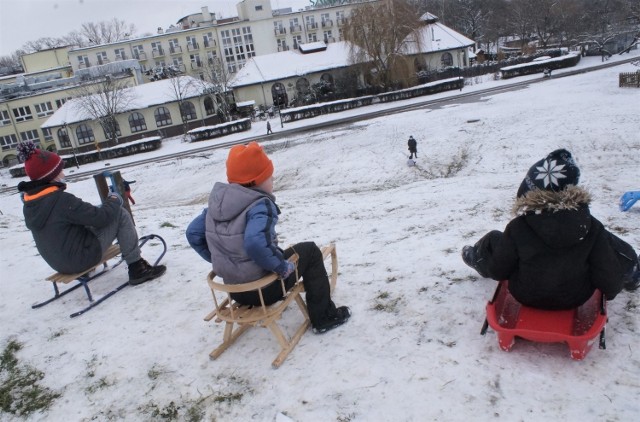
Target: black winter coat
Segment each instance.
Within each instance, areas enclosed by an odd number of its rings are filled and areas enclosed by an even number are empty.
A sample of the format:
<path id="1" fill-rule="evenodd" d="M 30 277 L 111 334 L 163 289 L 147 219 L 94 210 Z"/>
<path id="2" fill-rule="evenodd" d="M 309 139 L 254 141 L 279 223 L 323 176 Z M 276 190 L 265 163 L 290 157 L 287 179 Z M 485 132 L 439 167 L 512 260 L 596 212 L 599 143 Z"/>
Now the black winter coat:
<path id="1" fill-rule="evenodd" d="M 510 291 L 516 300 L 528 306 L 546 309 L 570 309 L 583 304 L 593 293 L 596 288 L 600 289 L 609 301 L 622 290 L 623 270 L 610 241 L 610 234 L 597 219 L 591 216 L 589 210 L 590 194 L 578 186 L 569 186 L 562 191 L 558 192 L 537 189 L 518 199 L 514 208 L 519 215 L 509 223 L 492 255 L 490 266 L 491 276 L 498 280 L 508 279 Z"/>
<path id="2" fill-rule="evenodd" d="M 24 204 L 23 211 L 27 228 L 31 231 L 38 250 L 43 259 L 56 271 L 69 274 L 81 272 L 98 263 L 102 256 L 101 246 L 96 236 L 87 226 L 98 228 L 106 226 L 115 219 L 120 206 L 118 200 L 108 201 L 99 207 L 85 202 L 71 194 L 64 191 L 66 184 L 54 182 L 47 184 L 40 184 L 32 182 L 19 184 L 19 190 L 27 193 L 23 196 Z"/>

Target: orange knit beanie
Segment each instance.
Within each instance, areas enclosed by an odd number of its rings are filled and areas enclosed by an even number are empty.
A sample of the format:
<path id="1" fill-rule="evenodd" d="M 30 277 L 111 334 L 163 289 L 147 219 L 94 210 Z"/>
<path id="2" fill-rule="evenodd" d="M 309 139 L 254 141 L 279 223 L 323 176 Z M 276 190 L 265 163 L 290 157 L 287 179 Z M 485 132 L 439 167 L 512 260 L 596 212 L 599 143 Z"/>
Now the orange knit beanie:
<path id="1" fill-rule="evenodd" d="M 246 145 L 237 145 L 231 148 L 226 163 L 228 182 L 244 185 L 252 184 L 259 185 L 272 176 L 274 168 L 272 162 L 265 153 L 260 145 L 254 141 Z"/>

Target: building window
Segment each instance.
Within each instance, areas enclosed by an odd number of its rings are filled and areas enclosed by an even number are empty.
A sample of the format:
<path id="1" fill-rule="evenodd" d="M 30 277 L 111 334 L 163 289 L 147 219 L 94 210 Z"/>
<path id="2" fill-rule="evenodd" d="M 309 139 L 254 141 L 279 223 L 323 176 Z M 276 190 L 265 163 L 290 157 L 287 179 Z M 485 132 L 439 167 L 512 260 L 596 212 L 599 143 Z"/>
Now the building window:
<path id="1" fill-rule="evenodd" d="M 154 111 L 154 115 L 157 127 L 160 127 L 172 125 L 172 121 L 171 117 L 170 112 L 166 107 L 159 107 Z"/>
<path id="2" fill-rule="evenodd" d="M 5 110 L 1 110 L 0 113 L 0 126 L 4 126 L 12 124 L 11 123 L 9 116 L 9 113 Z"/>
<path id="3" fill-rule="evenodd" d="M 309 43 L 313 42 L 317 42 L 317 37 L 316 33 L 312 33 L 308 34 L 308 41 Z"/>
<path id="4" fill-rule="evenodd" d="M 143 45 L 134 45 L 132 48 L 132 53 L 134 58 L 138 60 L 146 60 L 146 52 L 145 54 Z"/>
<path id="5" fill-rule="evenodd" d="M 58 139 L 60 144 L 61 148 L 70 148 L 71 146 L 71 142 L 67 132 L 65 128 L 59 128 L 57 132 Z"/>
<path id="6" fill-rule="evenodd" d="M 313 30 L 317 29 L 317 25 L 315 21 L 315 17 L 313 15 L 309 15 L 305 17 L 306 25 L 306 29 L 309 30 Z"/>
<path id="7" fill-rule="evenodd" d="M 80 145 L 91 143 L 95 141 L 93 130 L 89 126 L 85 124 L 80 124 L 76 129 L 76 134 L 78 141 Z"/>
<path id="8" fill-rule="evenodd" d="M 324 42 L 326 43 L 334 41 L 331 30 L 326 30 L 328 31 L 323 31 Z"/>
<path id="9" fill-rule="evenodd" d="M 29 131 L 20 132 L 21 142 L 26 142 L 30 141 L 36 144 L 40 144 L 40 139 L 37 130 L 27 130 Z"/>
<path id="10" fill-rule="evenodd" d="M 207 61 L 209 65 L 213 65 L 217 60 L 217 55 L 215 51 L 211 51 L 207 52 Z"/>
<path id="11" fill-rule="evenodd" d="M 18 107 L 13 109 L 13 112 L 16 122 L 28 121 L 33 119 L 32 113 L 29 106 L 25 106 L 23 107 Z"/>
<path id="12" fill-rule="evenodd" d="M 199 45 L 198 44 L 195 36 L 188 36 L 186 37 L 187 43 L 187 47 L 188 51 L 193 51 L 199 49 Z"/>
<path id="13" fill-rule="evenodd" d="M 61 98 L 63 99 L 55 100 L 55 102 L 57 109 L 61 108 L 67 100 L 71 99 L 69 98 Z"/>
<path id="14" fill-rule="evenodd" d="M 283 25 L 283 22 L 281 21 L 274 21 L 274 32 L 276 36 L 286 34 L 286 31 Z"/>
<path id="15" fill-rule="evenodd" d="M 446 67 L 453 66 L 453 58 L 451 54 L 451 53 L 446 52 L 442 54 L 441 61 L 443 67 Z"/>
<path id="16" fill-rule="evenodd" d="M 38 117 L 40 118 L 48 116 L 54 113 L 54 111 L 51 102 L 43 102 L 45 103 L 36 104 L 35 107 L 36 112 Z"/>
<path id="17" fill-rule="evenodd" d="M 177 56 L 179 57 L 175 57 L 172 59 L 172 63 L 177 69 L 178 70 L 182 71 L 184 66 L 183 60 L 181 56 Z"/>
<path id="18" fill-rule="evenodd" d="M 190 60 L 192 69 L 198 68 L 202 67 L 202 63 L 199 54 L 194 54 L 190 55 Z"/>
<path id="19" fill-rule="evenodd" d="M 144 117 L 141 113 L 135 112 L 130 115 L 128 119 L 132 134 L 134 133 L 147 130 L 146 123 Z"/>
<path id="20" fill-rule="evenodd" d="M 181 53 L 182 51 L 182 49 L 177 38 L 175 38 L 169 40 L 170 52 L 171 54 L 176 53 Z"/>
<path id="21" fill-rule="evenodd" d="M 209 33 L 203 34 L 203 40 L 205 48 L 215 47 L 215 42 L 213 38 L 213 35 L 210 31 Z"/>
<path id="22" fill-rule="evenodd" d="M 300 44 L 302 44 L 302 35 L 295 35 L 293 38 L 293 47 L 294 49 L 298 49 Z"/>
<path id="23" fill-rule="evenodd" d="M 109 61 L 107 57 L 107 53 L 103 51 L 101 52 L 97 52 L 96 54 L 97 62 L 99 65 L 103 65 L 104 64 L 109 63 Z"/>
<path id="24" fill-rule="evenodd" d="M 90 63 L 87 55 L 79 55 L 78 57 L 77 55 L 79 68 L 83 68 L 90 67 Z"/>
<path id="25" fill-rule="evenodd" d="M 152 42 L 151 45 L 152 51 L 152 55 L 155 57 L 162 56 L 164 55 L 164 51 L 161 42 L 157 41 L 158 42 Z"/>
<path id="26" fill-rule="evenodd" d="M 2 147 L 2 150 L 6 150 L 15 149 L 17 146 L 17 138 L 15 134 L 10 134 L 12 135 L 1 136 L 0 139 L 0 143 Z"/>
<path id="27" fill-rule="evenodd" d="M 185 121 L 194 120 L 197 118 L 196 113 L 195 106 L 189 101 L 184 101 L 180 106 L 181 114 L 184 122 Z"/>
<path id="28" fill-rule="evenodd" d="M 260 11 L 263 10 L 263 6 L 261 5 L 256 5 L 255 8 L 256 11 Z"/>
<path id="29" fill-rule="evenodd" d="M 126 56 L 124 48 L 118 48 L 114 50 L 116 60 L 126 60 Z"/>
<path id="30" fill-rule="evenodd" d="M 212 97 L 207 97 L 204 99 L 204 103 L 205 111 L 207 115 L 211 115 L 215 114 L 215 106 L 213 100 L 210 98 Z"/>
<path id="31" fill-rule="evenodd" d="M 45 142 L 51 142 L 54 140 L 51 131 L 51 129 L 47 128 L 43 128 L 42 131 L 43 137 Z"/>

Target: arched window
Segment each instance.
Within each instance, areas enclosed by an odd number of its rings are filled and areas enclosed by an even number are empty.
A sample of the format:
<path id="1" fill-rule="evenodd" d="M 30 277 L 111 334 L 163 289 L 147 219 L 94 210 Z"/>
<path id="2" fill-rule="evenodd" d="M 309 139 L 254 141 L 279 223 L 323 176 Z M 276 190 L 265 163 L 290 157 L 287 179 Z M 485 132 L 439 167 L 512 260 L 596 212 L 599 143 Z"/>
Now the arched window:
<path id="1" fill-rule="evenodd" d="M 206 114 L 208 115 L 212 115 L 216 113 L 215 108 L 214 102 L 213 101 L 210 97 L 206 97 L 204 101 L 204 105 Z"/>
<path id="2" fill-rule="evenodd" d="M 309 81 L 305 78 L 299 78 L 296 82 L 296 91 L 301 94 L 306 94 L 309 90 L 309 85 L 310 87 Z"/>
<path id="3" fill-rule="evenodd" d="M 288 102 L 288 98 L 284 84 L 278 82 L 273 84 L 271 90 L 274 105 L 279 107 L 286 106 Z"/>
<path id="4" fill-rule="evenodd" d="M 79 145 L 91 143 L 95 141 L 95 139 L 93 131 L 90 127 L 85 124 L 80 124 L 76 129 L 76 134 L 78 141 Z"/>
<path id="5" fill-rule="evenodd" d="M 166 107 L 159 107 L 154 111 L 154 115 L 157 127 L 161 127 L 165 126 L 172 125 L 172 121 L 171 117 L 170 112 Z"/>
<path id="6" fill-rule="evenodd" d="M 182 115 L 184 121 L 193 120 L 197 118 L 195 107 L 192 102 L 186 101 L 182 103 L 180 107 Z"/>
<path id="7" fill-rule="evenodd" d="M 442 66 L 445 67 L 453 66 L 453 58 L 451 54 L 451 53 L 446 52 L 442 54 L 441 61 Z"/>
<path id="8" fill-rule="evenodd" d="M 57 132 L 58 139 L 60 143 L 61 148 L 70 148 L 72 145 L 68 134 L 66 128 L 59 128 Z"/>
<path id="9" fill-rule="evenodd" d="M 144 117 L 141 113 L 135 112 L 130 115 L 128 119 L 132 134 L 133 133 L 142 131 L 147 130 L 146 123 Z"/>

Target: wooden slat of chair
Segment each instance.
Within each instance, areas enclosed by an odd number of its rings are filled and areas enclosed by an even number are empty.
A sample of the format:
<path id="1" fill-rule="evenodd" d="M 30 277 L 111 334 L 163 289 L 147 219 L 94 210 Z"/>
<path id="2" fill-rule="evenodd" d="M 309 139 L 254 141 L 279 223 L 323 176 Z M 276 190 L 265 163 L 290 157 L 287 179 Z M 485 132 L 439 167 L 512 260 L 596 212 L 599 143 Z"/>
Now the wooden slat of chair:
<path id="1" fill-rule="evenodd" d="M 310 322 L 305 302 L 300 295 L 304 290 L 301 280 L 287 292 L 283 280 L 279 280 L 275 274 L 271 274 L 253 282 L 236 285 L 227 285 L 215 281 L 215 274 L 211 271 L 207 280 L 212 292 L 216 308 L 204 318 L 208 321 L 216 317 L 216 322 L 224 322 L 225 326 L 222 343 L 209 354 L 212 359 L 216 359 L 226 350 L 245 332 L 253 326 L 267 327 L 276 339 L 281 348 L 280 352 L 272 363 L 273 368 L 279 367 L 293 349 L 309 326 Z M 294 299 L 303 316 L 303 321 L 292 337 L 288 338 L 276 322 Z M 266 306 L 260 290 L 274 282 L 279 282 L 285 294 L 283 300 Z M 252 291 L 259 291 L 261 305 L 255 306 L 240 305 L 231 299 L 231 294 Z M 226 293 L 226 298 L 219 302 L 216 296 L 216 292 Z M 296 264 L 298 256 L 295 255 L 288 259 Z"/>
<path id="2" fill-rule="evenodd" d="M 72 274 L 56 273 L 46 278 L 46 281 L 50 281 L 56 283 L 62 283 L 66 284 L 71 282 L 77 279 L 83 275 L 93 270 L 101 265 L 105 262 L 111 259 L 120 254 L 120 247 L 116 244 L 112 244 L 107 250 L 103 256 L 100 262 L 94 266 L 80 273 Z"/>

